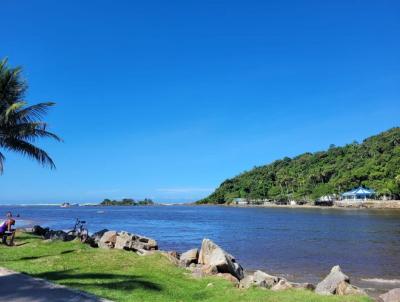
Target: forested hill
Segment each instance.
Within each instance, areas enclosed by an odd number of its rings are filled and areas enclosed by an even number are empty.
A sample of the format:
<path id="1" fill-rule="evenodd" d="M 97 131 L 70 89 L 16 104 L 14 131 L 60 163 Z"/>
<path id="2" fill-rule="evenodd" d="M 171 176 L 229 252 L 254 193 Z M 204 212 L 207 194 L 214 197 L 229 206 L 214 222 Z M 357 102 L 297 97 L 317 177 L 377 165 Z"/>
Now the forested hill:
<path id="1" fill-rule="evenodd" d="M 400 128 L 396 127 L 377 135 L 367 138 L 361 143 L 354 142 L 342 147 L 331 146 L 327 151 L 312 153 L 305 153 L 293 158 L 286 157 L 264 166 L 256 167 L 249 172 L 245 172 L 233 178 L 224 181 L 217 190 L 208 197 L 197 203 L 225 203 L 237 198 L 283 200 L 291 199 L 298 200 L 312 200 L 324 195 L 343 192 L 357 186 L 362 185 L 375 189 L 379 195 L 386 195 L 396 199 L 400 198 Z"/>

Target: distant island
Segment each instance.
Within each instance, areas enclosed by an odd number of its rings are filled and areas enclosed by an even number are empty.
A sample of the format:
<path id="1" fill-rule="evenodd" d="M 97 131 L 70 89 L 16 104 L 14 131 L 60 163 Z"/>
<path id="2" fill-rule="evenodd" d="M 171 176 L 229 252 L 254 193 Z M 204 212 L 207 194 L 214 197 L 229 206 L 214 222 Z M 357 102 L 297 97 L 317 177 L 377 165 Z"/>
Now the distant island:
<path id="1" fill-rule="evenodd" d="M 286 157 L 267 165 L 257 167 L 225 181 L 209 196 L 197 202 L 197 204 L 227 204 L 242 199 L 262 202 L 269 200 L 285 202 L 291 200 L 301 201 L 305 203 L 310 203 L 321 197 L 332 196 L 340 196 L 341 193 L 356 187 L 364 187 L 373 188 L 376 193 L 376 198 L 385 199 L 400 199 L 400 128 L 396 127 L 366 139 L 361 143 L 356 142 L 340 147 L 331 144 L 328 150 L 312 153 L 305 153 L 292 158 Z"/>
<path id="2" fill-rule="evenodd" d="M 103 206 L 143 206 L 154 205 L 154 202 L 150 199 L 146 198 L 143 200 L 135 201 L 134 199 L 126 198 L 121 200 L 115 200 L 105 199 L 98 205 Z"/>

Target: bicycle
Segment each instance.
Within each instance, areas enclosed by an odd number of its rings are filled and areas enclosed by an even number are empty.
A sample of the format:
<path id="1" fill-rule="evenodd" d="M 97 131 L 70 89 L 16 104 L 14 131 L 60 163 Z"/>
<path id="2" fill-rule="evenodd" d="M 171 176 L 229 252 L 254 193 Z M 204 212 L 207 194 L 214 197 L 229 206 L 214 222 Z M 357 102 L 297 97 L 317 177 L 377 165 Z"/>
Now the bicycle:
<path id="1" fill-rule="evenodd" d="M 89 233 L 86 225 L 86 221 L 81 220 L 78 218 L 77 218 L 73 229 L 68 232 L 67 231 L 67 235 L 72 236 L 79 239 L 82 243 L 86 242 L 89 236 Z"/>

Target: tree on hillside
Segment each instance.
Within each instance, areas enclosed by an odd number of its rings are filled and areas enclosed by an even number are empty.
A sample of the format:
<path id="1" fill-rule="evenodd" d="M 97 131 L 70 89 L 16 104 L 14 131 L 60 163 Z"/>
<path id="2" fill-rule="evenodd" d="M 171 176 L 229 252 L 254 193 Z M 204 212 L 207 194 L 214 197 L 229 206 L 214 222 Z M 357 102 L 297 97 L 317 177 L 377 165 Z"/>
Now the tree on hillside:
<path id="1" fill-rule="evenodd" d="M 25 93 L 27 89 L 27 84 L 21 77 L 21 73 L 22 69 L 20 67 L 10 68 L 7 63 L 7 59 L 3 59 L 0 63 L 0 174 L 3 174 L 4 163 L 5 157 L 1 150 L 16 152 L 29 157 L 50 168 L 55 168 L 55 164 L 49 155 L 42 149 L 34 145 L 37 139 L 42 138 L 49 138 L 62 141 L 56 134 L 47 131 L 47 123 L 43 122 L 42 119 L 49 109 L 54 103 L 49 102 L 28 106 L 24 99 Z"/>

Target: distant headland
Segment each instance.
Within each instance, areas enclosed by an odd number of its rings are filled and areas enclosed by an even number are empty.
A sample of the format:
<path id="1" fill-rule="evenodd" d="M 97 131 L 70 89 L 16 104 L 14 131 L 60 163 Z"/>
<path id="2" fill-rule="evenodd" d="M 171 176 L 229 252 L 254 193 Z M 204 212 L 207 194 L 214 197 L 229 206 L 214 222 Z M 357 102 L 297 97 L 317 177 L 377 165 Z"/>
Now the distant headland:
<path id="1" fill-rule="evenodd" d="M 103 206 L 147 206 L 156 204 L 153 201 L 153 200 L 146 198 L 145 199 L 136 201 L 136 200 L 129 198 L 125 198 L 121 200 L 115 200 L 105 199 L 98 205 Z"/>
<path id="2" fill-rule="evenodd" d="M 400 195 L 400 128 L 396 127 L 366 139 L 362 143 L 354 142 L 341 147 L 331 145 L 328 150 L 312 153 L 307 152 L 292 158 L 286 157 L 263 166 L 257 167 L 225 181 L 209 196 L 196 202 L 199 204 L 259 205 L 269 206 L 280 205 L 304 205 L 366 207 L 400 207 Z"/>

